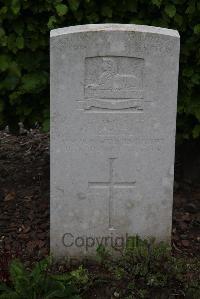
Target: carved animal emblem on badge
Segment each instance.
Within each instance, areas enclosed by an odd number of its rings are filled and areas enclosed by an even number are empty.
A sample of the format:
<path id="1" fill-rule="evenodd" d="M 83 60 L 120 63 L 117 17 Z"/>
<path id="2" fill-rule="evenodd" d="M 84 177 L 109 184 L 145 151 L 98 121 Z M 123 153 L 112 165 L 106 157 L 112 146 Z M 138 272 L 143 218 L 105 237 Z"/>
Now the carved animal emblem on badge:
<path id="1" fill-rule="evenodd" d="M 85 104 L 84 109 L 89 110 L 108 110 L 112 111 L 119 110 L 121 111 L 126 109 L 139 111 L 142 110 L 141 100 L 143 97 L 143 79 L 144 59 L 140 58 L 130 57 L 104 56 L 106 57 L 88 57 L 85 61 L 85 75 L 84 92 Z"/>

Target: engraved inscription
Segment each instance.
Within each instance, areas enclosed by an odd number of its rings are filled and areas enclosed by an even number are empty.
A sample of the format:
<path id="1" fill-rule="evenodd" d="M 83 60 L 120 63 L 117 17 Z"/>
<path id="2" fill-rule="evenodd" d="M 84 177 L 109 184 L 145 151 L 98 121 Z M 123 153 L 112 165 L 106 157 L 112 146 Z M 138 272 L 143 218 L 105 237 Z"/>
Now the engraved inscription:
<path id="1" fill-rule="evenodd" d="M 114 111 L 116 110 L 121 111 L 126 110 L 139 111 L 143 111 L 141 100 L 143 97 L 143 82 L 144 60 L 143 58 L 129 57 L 106 56 L 104 57 L 87 57 L 85 60 L 85 71 L 84 94 L 84 109 L 88 110 L 92 109 L 93 110 Z"/>
<path id="2" fill-rule="evenodd" d="M 112 213 L 113 209 L 112 206 L 112 202 L 114 199 L 114 188 L 133 188 L 135 185 L 136 181 L 128 182 L 114 182 L 114 167 L 113 165 L 116 158 L 109 158 L 109 180 L 107 181 L 102 181 L 96 182 L 98 181 L 88 182 L 89 189 L 90 188 L 108 188 L 109 192 L 108 212 L 108 227 L 110 230 L 114 229 L 113 225 L 112 224 Z"/>
<path id="3" fill-rule="evenodd" d="M 140 58 L 128 57 L 90 57 L 85 59 L 85 98 L 89 98 L 91 96 L 95 98 L 122 98 L 143 98 L 143 92 L 142 94 L 143 84 L 143 74 L 144 60 Z M 136 93 L 136 97 L 134 96 Z"/>

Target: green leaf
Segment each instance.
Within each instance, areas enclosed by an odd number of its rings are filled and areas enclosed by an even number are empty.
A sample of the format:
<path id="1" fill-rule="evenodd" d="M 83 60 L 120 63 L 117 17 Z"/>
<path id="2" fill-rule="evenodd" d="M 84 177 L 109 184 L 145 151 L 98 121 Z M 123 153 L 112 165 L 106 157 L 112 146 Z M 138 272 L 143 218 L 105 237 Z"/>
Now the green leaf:
<path id="1" fill-rule="evenodd" d="M 5 79 L 0 81 L 0 89 L 4 89 L 5 91 L 10 90 L 8 91 L 13 90 L 14 90 L 18 84 L 19 82 L 19 77 L 11 74 L 9 73 L 5 78 Z"/>
<path id="2" fill-rule="evenodd" d="M 1 295 L 0 294 L 0 299 L 20 299 L 19 295 L 15 292 L 15 291 L 11 290 L 7 292 Z"/>
<path id="3" fill-rule="evenodd" d="M 59 16 L 63 16 L 68 12 L 68 8 L 67 5 L 63 4 L 58 4 L 57 6 L 56 4 L 56 9 L 57 13 Z"/>
<path id="4" fill-rule="evenodd" d="M 56 24 L 57 21 L 55 16 L 51 16 L 49 19 L 48 23 L 47 24 L 47 25 L 49 29 L 53 29 L 55 24 Z"/>
<path id="5" fill-rule="evenodd" d="M 3 6 L 0 10 L 0 15 L 2 15 L 6 14 L 8 10 L 6 6 Z"/>
<path id="6" fill-rule="evenodd" d="M 0 28 L 0 38 L 2 38 L 5 34 L 5 30 L 2 28 Z"/>
<path id="7" fill-rule="evenodd" d="M 194 30 L 193 28 L 195 34 L 200 34 L 200 24 L 198 24 L 194 26 Z"/>
<path id="8" fill-rule="evenodd" d="M 12 51 L 16 48 L 16 35 L 13 33 L 12 33 L 8 35 L 7 46 L 8 44 L 8 49 Z"/>
<path id="9" fill-rule="evenodd" d="M 51 120 L 47 119 L 42 123 L 42 128 L 44 132 L 48 132 L 50 128 L 50 121 Z"/>
<path id="10" fill-rule="evenodd" d="M 7 46 L 7 36 L 4 34 L 3 33 L 0 28 L 0 43 L 1 47 L 3 47 Z"/>
<path id="11" fill-rule="evenodd" d="M 9 69 L 10 73 L 11 73 L 19 77 L 21 76 L 21 71 L 19 65 L 15 62 L 11 62 L 10 67 L 9 65 Z"/>
<path id="12" fill-rule="evenodd" d="M 173 4 L 169 4 L 165 6 L 165 13 L 171 18 L 173 18 L 175 16 L 176 12 L 176 8 Z"/>
<path id="13" fill-rule="evenodd" d="M 54 27 L 54 23 L 55 25 L 57 21 L 55 16 L 51 16 L 48 21 L 47 25 L 49 29 L 53 29 Z"/>
<path id="14" fill-rule="evenodd" d="M 11 8 L 12 12 L 16 15 L 19 13 L 21 5 L 20 6 L 20 1 L 18 0 L 12 0 L 11 4 Z"/>
<path id="15" fill-rule="evenodd" d="M 24 285 L 28 284 L 28 276 L 24 266 L 21 262 L 17 260 L 13 260 L 11 263 L 10 268 L 10 273 L 12 281 L 14 285 L 15 289 L 17 293 L 21 293 L 21 292 L 23 289 Z"/>
<path id="16" fill-rule="evenodd" d="M 13 105 L 17 103 L 19 106 L 21 108 L 19 104 L 21 104 L 21 97 L 24 93 L 20 91 L 16 91 L 12 93 L 9 95 L 9 102 L 12 106 Z"/>
<path id="17" fill-rule="evenodd" d="M 74 11 L 78 10 L 80 2 L 78 1 L 80 0 L 68 0 L 69 5 L 72 11 Z"/>
<path id="18" fill-rule="evenodd" d="M 24 47 L 24 38 L 22 36 L 18 36 L 20 37 L 17 37 L 16 41 L 16 45 L 18 49 L 23 49 Z"/>
<path id="19" fill-rule="evenodd" d="M 162 0 L 152 0 L 152 3 L 157 6 L 160 7 L 162 2 Z"/>
<path id="20" fill-rule="evenodd" d="M 99 21 L 99 17 L 97 13 L 94 12 L 92 13 L 87 16 L 87 21 L 88 19 L 89 23 L 97 23 Z"/>
<path id="21" fill-rule="evenodd" d="M 43 272 L 47 270 L 50 265 L 51 261 L 51 258 L 49 257 L 47 258 L 46 258 L 42 260 L 37 263 L 36 264 L 33 270 L 32 271 L 31 275 L 32 277 L 37 276 L 43 273 Z"/>
<path id="22" fill-rule="evenodd" d="M 176 14 L 174 18 L 175 22 L 179 25 L 180 28 L 182 26 L 183 22 L 183 17 L 181 15 L 177 14 Z M 181 29 L 182 29 L 183 28 L 181 28 Z"/>
<path id="23" fill-rule="evenodd" d="M 41 53 L 40 51 L 36 52 L 27 51 L 26 49 L 26 51 L 22 51 L 18 52 L 17 59 L 17 63 L 21 68 L 26 70 L 29 72 L 31 72 L 39 68 L 40 68 L 41 64 L 44 60 L 46 57 L 45 53 Z"/>
<path id="24" fill-rule="evenodd" d="M 37 72 L 39 73 L 31 73 L 27 74 L 22 77 L 22 86 L 19 88 L 25 92 L 31 93 L 33 92 L 37 93 L 43 89 L 47 82 L 47 77 L 45 73 Z"/>
<path id="25" fill-rule="evenodd" d="M 25 23 L 21 20 L 17 19 L 17 20 L 18 21 L 13 23 L 14 30 L 17 34 L 21 36 L 22 35 L 24 31 Z"/>
<path id="26" fill-rule="evenodd" d="M 5 284 L 6 283 L 0 282 L 0 283 L 0 291 L 4 291 L 8 292 L 12 290 Z"/>
<path id="27" fill-rule="evenodd" d="M 186 10 L 186 14 L 191 14 L 195 13 L 196 8 L 195 1 L 188 1 L 189 4 Z"/>
<path id="28" fill-rule="evenodd" d="M 10 64 L 11 60 L 11 58 L 7 55 L 0 55 L 0 70 L 3 71 L 7 70 Z"/>

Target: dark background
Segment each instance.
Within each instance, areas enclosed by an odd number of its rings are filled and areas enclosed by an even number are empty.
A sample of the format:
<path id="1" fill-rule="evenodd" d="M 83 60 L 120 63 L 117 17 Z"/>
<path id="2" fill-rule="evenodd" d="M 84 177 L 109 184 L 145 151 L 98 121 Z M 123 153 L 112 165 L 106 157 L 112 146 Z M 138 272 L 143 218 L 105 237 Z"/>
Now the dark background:
<path id="1" fill-rule="evenodd" d="M 20 0 L 2 0 L 0 4 L 0 127 L 4 128 L 8 123 L 12 132 L 18 130 L 18 121 L 23 121 L 26 128 L 33 127 L 37 121 L 46 132 L 49 128 L 49 31 L 55 28 L 79 24 L 112 22 L 117 23 L 129 23 L 142 24 L 177 29 L 181 37 L 181 45 L 178 102 L 177 133 L 177 143 L 179 144 L 185 140 L 197 139 L 200 135 L 200 2 L 196 0 L 67 0 L 32 0 L 28 1 Z"/>

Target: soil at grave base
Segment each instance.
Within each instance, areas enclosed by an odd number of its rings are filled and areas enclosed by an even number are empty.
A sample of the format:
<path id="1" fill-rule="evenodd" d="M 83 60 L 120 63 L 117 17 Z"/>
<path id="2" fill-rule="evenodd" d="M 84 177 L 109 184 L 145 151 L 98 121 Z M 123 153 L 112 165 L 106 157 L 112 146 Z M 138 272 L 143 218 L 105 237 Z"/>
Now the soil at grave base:
<path id="1" fill-rule="evenodd" d="M 49 135 L 35 131 L 30 133 L 22 136 L 16 136 L 0 132 L 0 250 L 4 250 L 13 255 L 20 256 L 23 261 L 34 261 L 39 260 L 49 254 Z M 186 254 L 190 256 L 196 255 L 200 255 L 200 186 L 192 187 L 179 182 L 179 188 L 175 191 L 174 198 L 173 225 L 173 232 L 172 241 L 174 254 Z"/>

